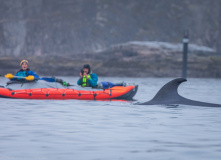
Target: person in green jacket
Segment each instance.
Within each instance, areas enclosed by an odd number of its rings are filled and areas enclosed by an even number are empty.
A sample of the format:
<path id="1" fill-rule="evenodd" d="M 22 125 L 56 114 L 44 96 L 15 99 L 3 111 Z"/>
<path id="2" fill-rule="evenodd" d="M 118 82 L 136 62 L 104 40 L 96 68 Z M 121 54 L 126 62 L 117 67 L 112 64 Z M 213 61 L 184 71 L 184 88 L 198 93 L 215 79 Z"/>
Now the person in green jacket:
<path id="1" fill-rule="evenodd" d="M 98 78 L 96 74 L 94 73 L 92 73 L 91 68 L 89 64 L 85 64 L 83 67 L 83 68 L 80 73 L 80 77 L 78 81 L 77 80 L 77 84 L 82 86 L 83 87 L 95 87 L 97 86 Z"/>
<path id="2" fill-rule="evenodd" d="M 98 76 L 94 73 L 92 73 L 91 68 L 89 64 L 85 64 L 83 67 L 83 68 L 80 73 L 80 77 L 78 81 L 77 80 L 77 84 L 82 86 L 83 87 L 88 87 L 99 88 L 106 89 L 111 88 L 117 86 L 125 86 L 126 84 L 124 82 L 120 83 L 104 82 L 98 82 Z"/>

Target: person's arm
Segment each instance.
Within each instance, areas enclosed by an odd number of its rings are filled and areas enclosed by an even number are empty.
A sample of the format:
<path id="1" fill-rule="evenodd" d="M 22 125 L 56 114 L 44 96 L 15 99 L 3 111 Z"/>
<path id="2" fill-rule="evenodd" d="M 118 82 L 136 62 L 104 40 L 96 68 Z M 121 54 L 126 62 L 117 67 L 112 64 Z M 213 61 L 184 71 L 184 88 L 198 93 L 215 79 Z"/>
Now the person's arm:
<path id="1" fill-rule="evenodd" d="M 78 85 L 82 85 L 82 78 L 79 78 L 79 80 L 77 82 Z"/>
<path id="2" fill-rule="evenodd" d="M 27 74 L 27 76 L 31 75 L 34 76 L 35 80 L 39 79 L 39 76 L 33 71 L 28 71 Z"/>
<path id="3" fill-rule="evenodd" d="M 18 79 L 16 78 L 13 78 L 9 80 L 14 81 Z M 17 76 L 18 76 L 18 72 L 14 75 Z"/>
<path id="4" fill-rule="evenodd" d="M 94 73 L 90 76 L 92 77 L 88 80 L 88 84 L 89 83 L 91 87 L 96 87 L 98 80 L 98 78 L 96 74 Z"/>

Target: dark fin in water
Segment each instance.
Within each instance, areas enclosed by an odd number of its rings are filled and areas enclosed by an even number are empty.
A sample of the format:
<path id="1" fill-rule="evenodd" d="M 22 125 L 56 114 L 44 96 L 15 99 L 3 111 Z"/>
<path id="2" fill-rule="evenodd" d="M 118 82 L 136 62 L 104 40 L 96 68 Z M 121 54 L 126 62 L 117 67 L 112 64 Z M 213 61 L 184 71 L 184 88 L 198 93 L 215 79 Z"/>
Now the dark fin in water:
<path id="1" fill-rule="evenodd" d="M 180 84 L 183 82 L 187 81 L 186 79 L 182 78 L 178 78 L 169 82 L 162 87 L 158 92 L 153 99 L 147 102 L 142 103 L 139 105 L 175 105 L 179 104 L 188 105 L 198 106 L 213 107 L 221 107 L 221 104 L 216 104 L 203 102 L 191 100 L 183 97 L 179 95 L 177 90 Z"/>

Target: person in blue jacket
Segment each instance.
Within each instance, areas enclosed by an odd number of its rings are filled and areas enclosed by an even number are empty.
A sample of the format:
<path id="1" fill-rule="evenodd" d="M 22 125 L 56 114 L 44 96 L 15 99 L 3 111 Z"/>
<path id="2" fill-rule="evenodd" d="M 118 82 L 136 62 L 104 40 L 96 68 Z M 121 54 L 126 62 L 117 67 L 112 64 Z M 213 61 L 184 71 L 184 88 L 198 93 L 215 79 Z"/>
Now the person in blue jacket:
<path id="1" fill-rule="evenodd" d="M 83 68 L 80 73 L 80 77 L 78 81 L 77 80 L 77 84 L 83 86 L 81 87 L 86 87 L 101 88 L 106 89 L 111 88 L 115 86 L 125 86 L 125 83 L 119 83 L 103 82 L 99 82 L 98 84 L 98 76 L 94 73 L 92 73 L 91 68 L 89 64 L 85 64 L 83 67 Z"/>
<path id="2" fill-rule="evenodd" d="M 95 87 L 97 86 L 98 78 L 96 74 L 94 73 L 92 73 L 91 68 L 89 64 L 85 64 L 83 67 L 83 68 L 80 73 L 80 77 L 78 81 L 77 80 L 77 84 L 82 86 L 83 87 Z"/>
<path id="3" fill-rule="evenodd" d="M 11 80 L 15 80 L 24 81 L 28 80 L 29 81 L 38 80 L 39 78 L 39 77 L 35 72 L 30 70 L 28 67 L 29 62 L 26 60 L 22 60 L 20 63 L 21 69 L 17 72 L 15 76 L 24 77 L 26 77 L 26 79 L 17 78 L 13 78 L 13 76 Z"/>

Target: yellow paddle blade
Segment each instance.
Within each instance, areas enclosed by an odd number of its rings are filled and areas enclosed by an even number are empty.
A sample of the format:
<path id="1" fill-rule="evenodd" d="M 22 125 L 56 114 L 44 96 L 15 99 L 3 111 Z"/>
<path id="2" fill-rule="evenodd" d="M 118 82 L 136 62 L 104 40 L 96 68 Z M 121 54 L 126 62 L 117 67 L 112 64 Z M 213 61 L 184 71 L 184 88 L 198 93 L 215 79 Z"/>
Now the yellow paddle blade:
<path id="1" fill-rule="evenodd" d="M 6 78 L 11 79 L 14 77 L 11 73 L 9 73 L 5 75 Z"/>
<path id="2" fill-rule="evenodd" d="M 31 81 L 35 80 L 34 79 L 34 76 L 30 75 L 31 76 L 26 77 L 26 80 Z"/>

